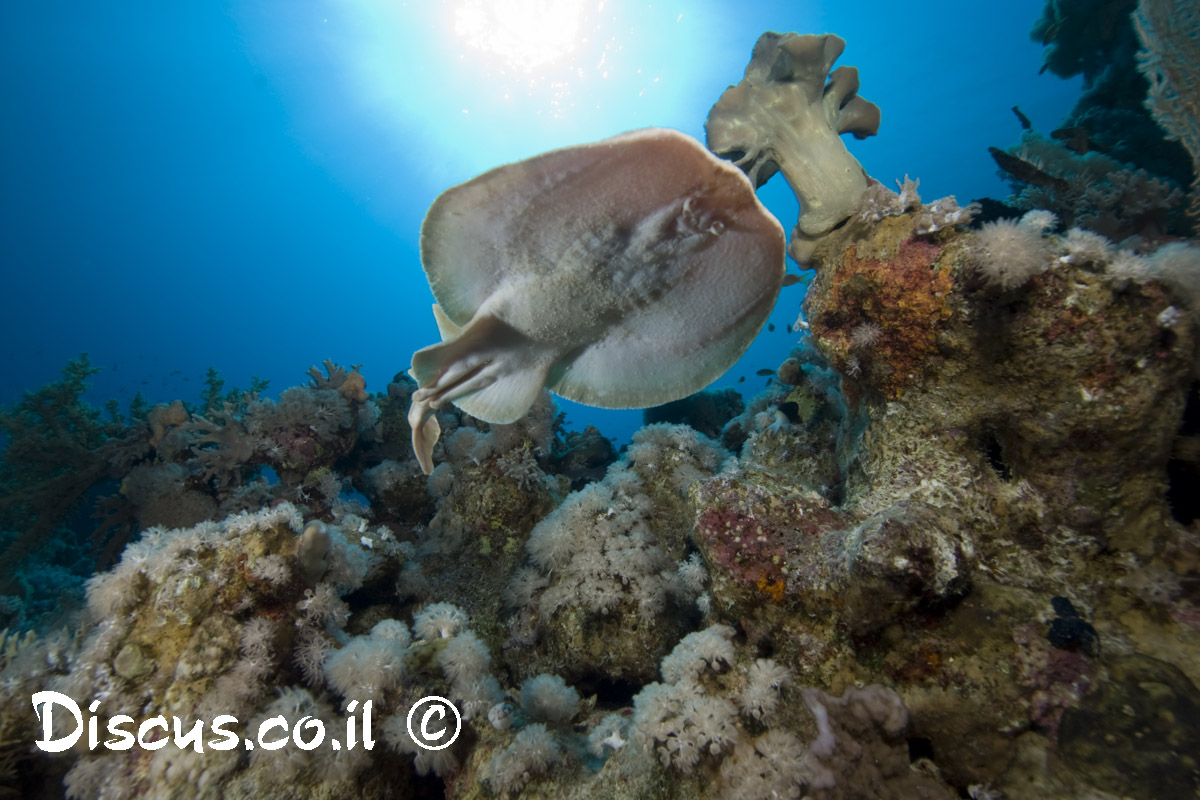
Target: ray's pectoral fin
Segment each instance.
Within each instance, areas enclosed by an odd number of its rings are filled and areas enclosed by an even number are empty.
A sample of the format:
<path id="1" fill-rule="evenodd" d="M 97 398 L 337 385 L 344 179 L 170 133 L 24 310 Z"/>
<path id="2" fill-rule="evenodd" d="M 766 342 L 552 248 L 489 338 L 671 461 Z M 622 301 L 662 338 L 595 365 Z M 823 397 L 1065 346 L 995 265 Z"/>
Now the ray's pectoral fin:
<path id="1" fill-rule="evenodd" d="M 447 341 L 421 349 L 414 354 L 410 373 L 420 386 L 413 394 L 408 419 L 412 432 L 413 449 L 424 474 L 432 472 L 432 450 L 441 434 L 434 411 L 446 402 L 452 402 L 467 413 L 490 423 L 507 424 L 520 419 L 534 403 L 557 356 L 546 347 L 531 340 L 506 322 L 492 315 L 478 316 L 460 330 L 434 305 L 434 312 L 440 331 Z"/>
<path id="2" fill-rule="evenodd" d="M 412 444 L 415 455 L 424 474 L 428 475 L 433 471 L 432 450 L 439 439 L 441 432 L 440 424 L 433 414 L 433 408 L 427 404 L 420 406 L 414 397 L 409 414 L 409 421 L 412 426 Z M 414 424 L 414 414 L 417 418 L 424 417 L 424 421 Z"/>

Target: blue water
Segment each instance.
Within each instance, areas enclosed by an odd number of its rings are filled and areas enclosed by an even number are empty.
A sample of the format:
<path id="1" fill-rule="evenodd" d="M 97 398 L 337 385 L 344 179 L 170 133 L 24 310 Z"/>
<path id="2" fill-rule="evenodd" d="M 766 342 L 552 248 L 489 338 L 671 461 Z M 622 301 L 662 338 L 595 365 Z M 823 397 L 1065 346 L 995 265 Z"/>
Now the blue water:
<path id="1" fill-rule="evenodd" d="M 837 33 L 849 43 L 839 63 L 860 67 L 862 96 L 882 107 L 880 135 L 846 144 L 873 177 L 888 184 L 906 174 L 920 178 L 924 198 L 1007 196 L 986 147 L 1011 145 L 1020 135 L 1014 103 L 1043 131 L 1052 130 L 1078 97 L 1079 83 L 1039 73 L 1042 47 L 1027 38 L 1043 0 L 930 8 L 895 2 L 512 2 L 509 16 L 487 17 L 487 8 L 504 3 L 264 0 L 242 2 L 6 0 L 0 7 L 0 262 L 3 266 L 0 404 L 56 378 L 65 361 L 85 351 L 103 371 L 92 380 L 92 402 L 143 393 L 150 402 L 198 398 L 205 370 L 214 365 L 231 387 L 269 378 L 273 392 L 305 381 L 304 369 L 327 358 L 361 367 L 373 392 L 408 366 L 413 351 L 438 340 L 416 244 L 424 211 L 441 190 L 498 164 L 637 127 L 671 126 L 703 139 L 704 117 L 726 86 L 740 79 L 754 42 L 764 30 Z M 751 395 L 761 384 L 756 369 L 777 366 L 797 339 L 785 327 L 796 319 L 802 288 L 785 288 L 767 329 L 718 386 L 734 385 Z M 563 403 L 574 428 L 589 422 L 621 440 L 640 424 L 640 412 L 601 411 Z M 763 199 L 790 230 L 797 209 L 781 177 L 762 189 Z M 520 6 L 545 8 L 521 20 Z"/>

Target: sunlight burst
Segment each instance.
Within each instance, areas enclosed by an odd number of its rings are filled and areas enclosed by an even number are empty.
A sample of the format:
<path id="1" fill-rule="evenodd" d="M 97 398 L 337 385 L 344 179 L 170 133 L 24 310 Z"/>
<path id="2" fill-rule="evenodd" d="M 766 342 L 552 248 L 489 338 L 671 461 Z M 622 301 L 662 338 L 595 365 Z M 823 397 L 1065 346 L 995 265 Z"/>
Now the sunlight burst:
<path id="1" fill-rule="evenodd" d="M 579 43 L 585 7 L 583 0 L 463 0 L 455 10 L 454 19 L 455 33 L 471 46 L 500 58 L 506 67 L 527 73 L 551 63 L 573 52 Z"/>

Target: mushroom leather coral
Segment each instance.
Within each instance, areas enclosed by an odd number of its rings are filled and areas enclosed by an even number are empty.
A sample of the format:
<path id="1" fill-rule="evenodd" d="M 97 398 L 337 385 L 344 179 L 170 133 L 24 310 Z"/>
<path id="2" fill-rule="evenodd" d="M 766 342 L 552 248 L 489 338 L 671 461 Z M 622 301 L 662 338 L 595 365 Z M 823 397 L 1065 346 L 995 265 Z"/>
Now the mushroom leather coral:
<path id="1" fill-rule="evenodd" d="M 788 251 L 799 264 L 808 262 L 815 242 L 853 213 L 867 187 L 867 174 L 841 142 L 842 133 L 851 133 L 859 139 L 876 134 L 880 120 L 880 108 L 857 95 L 859 84 L 857 68 L 842 66 L 831 72 L 832 65 L 845 49 L 845 41 L 834 35 L 803 35 L 768 32 L 759 37 L 742 81 L 728 88 L 710 111 L 705 125 L 708 148 L 740 165 L 757 187 L 781 170 L 800 203 L 800 212 Z"/>

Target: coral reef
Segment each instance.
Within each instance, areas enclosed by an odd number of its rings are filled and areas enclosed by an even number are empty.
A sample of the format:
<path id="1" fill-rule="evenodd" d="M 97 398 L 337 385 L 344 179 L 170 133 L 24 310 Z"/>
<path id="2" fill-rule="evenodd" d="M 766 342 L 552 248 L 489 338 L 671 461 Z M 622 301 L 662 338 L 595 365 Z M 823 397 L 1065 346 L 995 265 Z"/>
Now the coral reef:
<path id="1" fill-rule="evenodd" d="M 514 669 L 522 675 L 555 667 L 573 681 L 643 683 L 655 674 L 659 660 L 689 628 L 701 581 L 686 581 L 680 573 L 687 546 L 688 521 L 682 498 L 689 484 L 716 471 L 727 456 L 720 447 L 688 427 L 657 424 L 639 430 L 623 460 L 609 469 L 604 479 L 571 495 L 533 528 L 525 547 L 532 563 L 517 571 L 505 591 L 505 599 L 517 612 L 509 645 Z M 526 653 L 515 649 L 532 646 Z"/>
<path id="2" fill-rule="evenodd" d="M 114 796 L 193 797 L 219 792 L 225 796 L 246 796 L 267 791 L 282 775 L 295 781 L 307 775 L 346 786 L 364 767 L 361 751 L 256 751 L 245 766 L 239 749 L 222 748 L 203 738 L 205 728 L 232 711 L 249 723 L 257 710 L 264 720 L 281 711 L 296 720 L 309 711 L 335 731 L 345 725 L 329 703 L 288 682 L 297 678 L 298 658 L 314 637 L 333 643 L 347 620 L 340 595 L 359 587 L 395 553 L 395 542 L 370 551 L 361 546 L 354 517 L 327 532 L 329 562 L 316 589 L 305 589 L 301 574 L 302 517 L 295 507 L 287 504 L 181 530 L 152 529 L 127 548 L 113 571 L 96 575 L 87 586 L 91 633 L 80 635 L 54 672 L 40 674 L 39 689 L 59 692 L 107 719 L 163 720 L 160 727 L 201 731 L 194 748 L 141 746 L 125 754 L 112 738 L 105 749 L 81 745 L 64 782 L 70 797 Z M 331 686 L 342 687 L 352 673 L 355 689 L 365 683 L 383 689 L 367 664 L 352 671 L 329 656 L 325 667 Z M 380 772 L 359 781 L 360 790 L 372 795 L 386 779 Z M 141 725 L 136 729 L 139 741 L 165 740 Z M 334 654 L 354 653 L 355 637 Z M 19 705 L 32 709 L 25 693 Z"/>
<path id="3" fill-rule="evenodd" d="M 1088 706 L 1113 657 L 1167 658 L 1177 671 L 1168 685 L 1188 696 L 1197 677 L 1192 666 L 1200 641 L 1185 620 L 1196 599 L 1185 589 L 1195 568 L 1167 554 L 1196 546 L 1165 502 L 1168 464 L 1197 355 L 1195 319 L 1167 309 L 1191 307 L 1190 268 L 1154 268 L 1164 255 L 1136 256 L 1078 229 L 1055 237 L 1052 217 L 1029 217 L 978 231 L 923 233 L 915 214 L 850 223 L 819 248 L 805 311 L 816 345 L 840 371 L 848 400 L 871 420 L 854 438 L 854 458 L 846 465 L 843 501 L 836 510 L 796 491 L 785 462 L 756 473 L 755 464 L 743 457 L 744 479 L 726 477 L 693 488 L 701 508 L 695 535 L 716 557 L 708 559 L 718 608 L 723 601 L 743 617 L 747 635 L 762 637 L 784 664 L 800 662 L 799 677 L 824 684 L 886 680 L 905 698 L 915 729 L 930 742 L 944 775 L 956 784 L 1014 792 L 1027 775 L 995 769 L 1036 745 L 1029 735 L 1061 742 L 1062 721 Z M 1064 770 L 1056 755 L 1036 778 L 1040 796 L 1076 796 L 1089 781 L 1088 768 L 1074 755 Z M 880 326 L 861 349 L 862 366 L 852 369 L 847 354 L 854 352 L 854 331 L 867 322 Z M 923 252 L 927 284 L 905 284 L 907 253 Z M 756 568 L 782 610 L 748 601 Z M 1130 589 L 1127 581 L 1148 571 L 1173 588 L 1155 594 Z M 1118 750 L 1073 726 L 1091 760 Z M 737 560 L 721 559 L 723 535 L 744 536 Z M 1126 774 L 1121 791 L 1132 796 L 1158 796 Z M 1182 767 L 1163 780 L 1179 788 L 1195 777 Z M 963 712 L 965 691 L 979 719 L 950 721 Z M 784 578 L 777 564 L 805 566 Z M 907 337 L 893 352 L 889 337 Z"/>
<path id="4" fill-rule="evenodd" d="M 68 365 L 62 381 L 43 388 L 0 417 L 10 441 L 0 457 L 0 476 L 4 489 L 0 507 L 3 528 L 23 533 L 8 543 L 0 557 L 7 581 L 29 573 L 32 564 L 57 558 L 46 550 L 48 540 L 86 565 L 89 548 L 102 568 L 111 565 L 138 532 L 157 526 L 186 527 L 284 499 L 300 503 L 320 514 L 328 514 L 348 479 L 361 482 L 362 466 L 349 459 L 350 452 L 379 444 L 379 403 L 365 394 L 365 382 L 357 368 L 347 371 L 327 360 L 325 376 L 314 367 L 310 386 L 286 388 L 276 401 L 235 390 L 222 395 L 223 383 L 211 369 L 203 401 L 210 409 L 202 413 L 178 401 L 141 411 L 126 421 L 114 413 L 108 423 L 81 399 L 92 371 L 85 357 Z M 30 588 L 10 584 L 0 589 L 16 598 L 9 622 L 21 622 L 39 601 Z M 91 534 L 68 525 L 68 515 L 90 500 L 101 523 Z M 264 467 L 272 470 L 277 482 L 263 479 Z M 105 489 L 115 493 L 97 498 Z"/>
<path id="5" fill-rule="evenodd" d="M 1182 240 L 1158 245 L 1141 219 L 1136 233 L 1041 208 L 969 230 L 976 209 L 947 198 L 924 204 L 908 178 L 893 192 L 838 155 L 850 175 L 832 221 L 798 233 L 814 274 L 796 330 L 803 336 L 753 399 L 705 394 L 639 430 L 621 454 L 594 428 L 572 433 L 540 383 L 519 420 L 493 425 L 447 405 L 432 409 L 404 374 L 372 396 L 360 371 L 327 363 L 275 398 L 226 391 L 214 371 L 198 407 L 180 402 L 103 418 L 81 400 L 88 362 L 72 362 L 62 379 L 0 415 L 10 445 L 0 462 L 5 579 L 0 611 L 15 628 L 0 633 L 0 796 L 390 798 L 971 798 L 1189 797 L 1199 792 L 1200 537 L 1195 498 L 1200 249 Z M 806 97 L 820 87 L 851 116 L 872 116 L 843 70 L 826 77 L 841 40 L 767 35 L 743 81 L 721 100 Z M 66 516 L 50 500 L 80 507 L 106 483 L 114 493 L 100 503 L 113 557 L 103 568 L 82 555 L 87 536 L 58 534 Z M 459 736 L 442 748 L 428 747 L 449 712 L 416 714 L 430 695 L 453 703 Z M 837 109 L 825 102 L 804 112 L 825 126 L 818 149 L 840 146 Z M 411 420 L 439 429 L 424 468 L 410 450 Z M 744 162 L 757 179 L 788 165 L 765 158 L 765 138 Z M 1066 32 L 1054 63 L 1079 61 Z M 57 754 L 40 747 L 75 737 Z"/>

